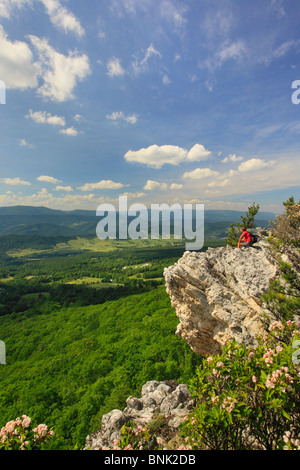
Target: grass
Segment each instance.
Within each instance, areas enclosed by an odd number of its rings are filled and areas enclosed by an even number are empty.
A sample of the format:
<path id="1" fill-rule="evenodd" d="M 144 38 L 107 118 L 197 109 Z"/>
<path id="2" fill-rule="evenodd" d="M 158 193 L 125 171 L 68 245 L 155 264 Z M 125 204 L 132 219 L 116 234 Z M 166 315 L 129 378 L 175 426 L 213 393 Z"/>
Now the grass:
<path id="1" fill-rule="evenodd" d="M 46 254 L 51 254 L 61 252 L 88 251 L 97 252 L 107 252 L 114 251 L 121 248 L 124 249 L 150 247 L 167 247 L 171 245 L 174 246 L 182 246 L 184 242 L 183 240 L 178 240 L 170 239 L 166 240 L 162 239 L 155 240 L 147 239 L 139 239 L 135 240 L 131 239 L 125 240 L 118 240 L 110 239 L 104 240 L 97 238 L 78 237 L 66 242 L 57 243 L 53 248 L 42 250 L 32 248 L 9 250 L 5 253 L 12 258 L 18 258 L 29 257 L 33 255 Z"/>

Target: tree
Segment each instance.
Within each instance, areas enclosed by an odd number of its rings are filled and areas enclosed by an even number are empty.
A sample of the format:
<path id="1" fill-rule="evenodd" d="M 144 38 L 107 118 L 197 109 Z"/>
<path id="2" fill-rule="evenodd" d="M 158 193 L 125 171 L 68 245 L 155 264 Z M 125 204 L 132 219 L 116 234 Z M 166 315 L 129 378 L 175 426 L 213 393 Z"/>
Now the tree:
<path id="1" fill-rule="evenodd" d="M 227 244 L 231 246 L 237 246 L 240 235 L 240 231 L 241 227 L 245 227 L 245 229 L 251 229 L 255 227 L 255 223 L 254 218 L 257 213 L 258 213 L 259 209 L 259 204 L 257 204 L 253 203 L 252 205 L 248 207 L 248 210 L 245 215 L 240 217 L 241 221 L 236 223 L 232 223 L 230 227 L 229 234 L 228 232 Z"/>
<path id="2" fill-rule="evenodd" d="M 290 197 L 287 201 L 282 203 L 285 207 L 285 212 L 281 215 L 276 217 L 276 221 L 271 223 L 273 228 L 272 232 L 274 237 L 282 244 L 294 245 L 298 247 L 300 246 L 300 199 L 298 203 L 294 202 L 294 197 Z"/>

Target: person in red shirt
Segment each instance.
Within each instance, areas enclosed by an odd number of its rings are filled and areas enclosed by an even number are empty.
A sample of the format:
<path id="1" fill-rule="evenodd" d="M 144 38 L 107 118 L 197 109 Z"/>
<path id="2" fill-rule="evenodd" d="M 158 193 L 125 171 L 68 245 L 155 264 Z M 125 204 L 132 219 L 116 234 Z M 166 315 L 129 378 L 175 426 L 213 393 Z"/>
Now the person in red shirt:
<path id="1" fill-rule="evenodd" d="M 242 246 L 247 247 L 251 246 L 252 243 L 251 236 L 248 231 L 247 231 L 245 227 L 242 227 L 241 230 L 242 233 L 239 239 L 238 246 L 239 249 Z"/>

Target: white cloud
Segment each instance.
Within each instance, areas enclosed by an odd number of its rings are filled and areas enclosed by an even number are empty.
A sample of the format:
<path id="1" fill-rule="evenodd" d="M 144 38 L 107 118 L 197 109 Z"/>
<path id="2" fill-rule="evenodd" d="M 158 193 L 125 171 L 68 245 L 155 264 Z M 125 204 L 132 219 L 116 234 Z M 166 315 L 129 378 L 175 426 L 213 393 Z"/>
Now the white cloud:
<path id="1" fill-rule="evenodd" d="M 1 178 L 1 182 L 8 185 L 16 185 L 14 186 L 20 185 L 24 185 L 28 186 L 32 184 L 31 183 L 27 181 L 23 180 L 19 177 L 14 177 L 16 178 Z"/>
<path id="2" fill-rule="evenodd" d="M 60 182 L 61 182 L 61 181 L 53 177 L 45 175 L 42 175 L 36 178 L 38 181 L 45 182 L 49 183 L 56 184 Z"/>
<path id="3" fill-rule="evenodd" d="M 243 157 L 241 156 L 237 157 L 236 154 L 230 154 L 229 156 L 225 157 L 222 161 L 222 163 L 235 162 L 243 160 Z"/>
<path id="4" fill-rule="evenodd" d="M 270 6 L 271 10 L 275 13 L 278 18 L 281 19 L 285 16 L 286 16 L 286 12 L 285 12 L 283 4 L 283 0 L 271 0 L 271 4 Z"/>
<path id="5" fill-rule="evenodd" d="M 211 153 L 210 151 L 206 150 L 204 146 L 200 144 L 195 144 L 190 150 L 187 155 L 187 160 L 190 161 L 201 161 L 206 160 L 210 157 Z"/>
<path id="6" fill-rule="evenodd" d="M 65 7 L 62 6 L 58 0 L 40 0 L 44 5 L 46 9 L 51 21 L 54 26 L 60 29 L 66 33 L 70 31 L 81 37 L 85 34 L 85 30 L 81 25 L 79 21 L 72 12 L 68 11 Z"/>
<path id="7" fill-rule="evenodd" d="M 293 48 L 298 48 L 300 44 L 300 40 L 298 39 L 299 40 L 294 40 L 286 41 L 283 43 L 264 58 L 265 65 L 269 65 L 272 61 L 280 58 L 287 54 L 288 51 Z"/>
<path id="8" fill-rule="evenodd" d="M 221 181 L 215 181 L 208 183 L 208 186 L 211 187 L 223 187 L 227 186 L 231 184 L 231 181 L 229 179 L 225 179 Z"/>
<path id="9" fill-rule="evenodd" d="M 19 8 L 20 10 L 23 6 L 32 4 L 32 0 L 0 0 L 0 17 L 6 18 L 9 19 L 14 9 Z"/>
<path id="10" fill-rule="evenodd" d="M 170 189 L 174 190 L 178 189 L 182 189 L 183 187 L 183 185 L 181 184 L 173 183 L 170 185 Z"/>
<path id="11" fill-rule="evenodd" d="M 96 183 L 87 183 L 77 189 L 79 189 L 82 191 L 89 191 L 95 189 L 118 189 L 124 187 L 125 185 L 121 183 L 117 183 L 110 180 L 103 180 Z"/>
<path id="12" fill-rule="evenodd" d="M 33 112 L 30 108 L 29 113 L 29 114 L 25 116 L 27 119 L 30 118 L 37 123 L 42 124 L 48 124 L 56 126 L 65 126 L 65 119 L 64 117 L 55 115 L 55 116 L 51 115 L 51 113 L 47 113 L 46 111 L 39 111 Z"/>
<path id="13" fill-rule="evenodd" d="M 135 162 L 144 164 L 150 167 L 161 168 L 164 164 L 168 164 L 177 165 L 185 159 L 187 154 L 187 150 L 177 146 L 169 145 L 158 146 L 156 145 L 152 145 L 147 148 L 143 148 L 137 151 L 129 150 L 123 157 L 129 162 Z"/>
<path id="14" fill-rule="evenodd" d="M 254 158 L 244 162 L 239 165 L 238 170 L 241 172 L 248 172 L 253 171 L 260 170 L 267 167 L 273 166 L 276 162 L 275 160 L 265 161 L 261 159 L 255 158 Z"/>
<path id="15" fill-rule="evenodd" d="M 246 48 L 245 44 L 242 40 L 238 40 L 238 41 L 228 44 L 225 45 L 218 51 L 217 56 L 219 59 L 221 64 L 226 61 L 231 59 L 235 59 L 236 60 L 243 56 L 246 52 Z"/>
<path id="16" fill-rule="evenodd" d="M 59 132 L 62 134 L 64 134 L 70 136 L 76 136 L 78 135 L 78 131 L 72 127 L 68 127 L 70 128 L 60 130 Z"/>
<path id="17" fill-rule="evenodd" d="M 169 0 L 165 0 L 161 2 L 160 3 L 160 8 L 161 16 L 173 24 L 171 25 L 177 28 L 181 28 L 186 24 L 187 20 L 183 16 L 187 9 L 187 8 L 183 3 L 177 4 L 172 0 L 172 2 Z"/>
<path id="18" fill-rule="evenodd" d="M 194 170 L 189 172 L 185 172 L 182 177 L 182 178 L 187 179 L 202 179 L 206 178 L 215 177 L 219 176 L 219 172 L 217 171 L 212 170 L 208 168 L 198 168 Z"/>
<path id="19" fill-rule="evenodd" d="M 76 114 L 73 119 L 78 122 L 82 119 L 82 116 L 80 114 Z"/>
<path id="20" fill-rule="evenodd" d="M 26 139 L 20 139 L 19 142 L 19 146 L 29 148 L 35 148 L 34 144 L 31 144 L 26 141 Z"/>
<path id="21" fill-rule="evenodd" d="M 146 194 L 142 192 L 131 193 L 129 192 L 125 192 L 122 194 L 119 195 L 121 196 L 125 196 L 129 198 L 141 198 L 145 196 Z"/>
<path id="22" fill-rule="evenodd" d="M 146 190 L 166 190 L 168 187 L 169 186 L 165 183 L 160 183 L 152 180 L 148 180 L 146 184 L 143 189 Z"/>
<path id="23" fill-rule="evenodd" d="M 35 0 L 44 5 L 52 23 L 55 27 L 66 33 L 70 32 L 74 32 L 78 37 L 82 37 L 85 33 L 84 29 L 81 25 L 79 20 L 75 16 L 72 12 L 68 11 L 65 7 L 62 6 L 59 0 Z M 17 8 L 20 9 L 26 6 L 30 6 L 33 7 L 33 0 L 0 0 L 0 17 L 3 17 L 9 19 L 13 13 Z"/>
<path id="24" fill-rule="evenodd" d="M 77 81 L 83 80 L 90 72 L 89 60 L 86 54 L 78 55 L 78 52 L 69 52 L 67 56 L 64 55 L 58 52 L 48 44 L 48 40 L 44 38 L 42 39 L 30 34 L 29 39 L 37 51 L 41 62 L 42 72 L 42 77 L 44 84 L 38 89 L 38 93 L 45 99 L 49 99 L 54 101 L 61 102 L 74 98 L 73 90 L 77 84 Z"/>
<path id="25" fill-rule="evenodd" d="M 127 161 L 133 163 L 133 162 L 147 165 L 147 166 L 159 169 L 165 164 L 177 165 L 184 161 L 188 162 L 206 160 L 210 156 L 211 152 L 205 149 L 203 145 L 197 144 L 189 151 L 178 146 L 168 145 L 161 145 L 163 146 L 154 145 L 135 151 L 130 150 L 123 156 Z"/>
<path id="26" fill-rule="evenodd" d="M 147 49 L 142 59 L 136 59 L 132 64 L 133 69 L 135 74 L 137 74 L 147 69 L 148 62 L 151 57 L 156 56 L 160 57 L 161 59 L 161 53 L 157 50 L 155 48 L 152 43 L 151 43 L 149 47 Z"/>
<path id="27" fill-rule="evenodd" d="M 63 186 L 57 185 L 59 186 L 56 186 L 55 190 L 58 191 L 72 192 L 73 190 L 74 189 L 70 186 Z"/>
<path id="28" fill-rule="evenodd" d="M 162 80 L 164 85 L 166 85 L 166 86 L 170 84 L 171 82 L 170 77 L 169 79 L 168 75 L 164 74 L 166 75 L 164 75 Z"/>
<path id="29" fill-rule="evenodd" d="M 124 75 L 125 72 L 122 66 L 121 67 L 120 59 L 114 57 L 107 62 L 107 71 L 108 69 L 107 75 L 109 75 L 111 77 Z"/>
<path id="30" fill-rule="evenodd" d="M 136 115 L 129 115 L 127 116 L 121 111 L 117 112 L 114 112 L 111 114 L 110 115 L 106 115 L 106 119 L 115 121 L 118 120 L 123 120 L 132 124 L 134 124 L 137 122 L 137 118 Z"/>
<path id="31" fill-rule="evenodd" d="M 32 52 L 26 42 L 16 41 L 12 42 L 8 38 L 1 24 L 0 26 L 0 77 L 5 83 L 7 89 L 17 89 L 24 90 L 28 88 L 36 88 L 38 85 L 38 78 L 41 72 L 40 64 L 34 61 Z"/>
<path id="32" fill-rule="evenodd" d="M 150 45 L 147 49 L 144 57 L 141 62 L 141 65 L 145 64 L 152 56 L 159 55 L 157 56 L 161 57 L 161 55 L 159 51 L 157 51 L 153 45 L 154 44 L 150 44 Z"/>
<path id="33" fill-rule="evenodd" d="M 239 61 L 244 58 L 249 56 L 247 54 L 247 49 L 243 40 L 239 40 L 232 42 L 227 39 L 223 39 L 223 34 L 220 33 L 222 38 L 222 45 L 216 51 L 216 47 L 213 40 L 212 44 L 211 49 L 215 51 L 199 64 L 199 67 L 203 69 L 207 69 L 209 73 L 209 76 L 205 83 L 206 86 L 210 92 L 212 91 L 216 81 L 215 76 L 215 72 L 222 67 L 225 62 L 230 60 Z M 227 34 L 224 31 L 225 38 Z M 226 20 L 225 25 L 226 27 Z"/>
<path id="34" fill-rule="evenodd" d="M 128 14 L 133 14 L 134 16 L 137 12 L 137 10 L 139 10 L 146 11 L 148 7 L 152 0 L 112 0 L 111 3 L 111 8 L 114 14 L 116 14 L 121 17 L 124 15 L 124 12 Z"/>

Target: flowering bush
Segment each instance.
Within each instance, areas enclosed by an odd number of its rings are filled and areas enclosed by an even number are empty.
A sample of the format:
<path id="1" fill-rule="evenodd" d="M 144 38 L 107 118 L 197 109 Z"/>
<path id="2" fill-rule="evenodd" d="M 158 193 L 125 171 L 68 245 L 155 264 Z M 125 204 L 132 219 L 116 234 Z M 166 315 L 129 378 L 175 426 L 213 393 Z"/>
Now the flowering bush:
<path id="1" fill-rule="evenodd" d="M 0 431 L 0 450 L 33 450 L 40 449 L 42 445 L 46 442 L 48 438 L 54 435 L 53 431 L 48 429 L 48 427 L 44 424 L 39 424 L 37 427 L 33 428 L 31 424 L 31 419 L 24 414 L 21 418 L 17 418 L 14 420 L 8 422 Z"/>
<path id="2" fill-rule="evenodd" d="M 191 385 L 191 393 L 196 402 L 195 410 L 186 419 L 183 429 L 183 435 L 189 437 L 189 444 L 194 449 L 204 448 L 225 450 L 252 449 L 300 449 L 300 366 L 293 359 L 293 342 L 300 338 L 300 334 L 293 321 L 281 322 L 277 321 L 270 325 L 269 332 L 259 339 L 256 349 L 249 349 L 235 341 L 230 342 L 223 350 L 222 354 L 206 358 L 198 370 L 195 378 Z M 290 339 L 287 345 L 287 335 Z"/>
<path id="3" fill-rule="evenodd" d="M 158 437 L 156 438 L 149 430 L 145 425 L 145 427 L 138 425 L 139 426 L 127 424 L 122 427 L 120 439 L 114 441 L 114 445 L 112 450 L 161 450 L 163 442 L 162 438 Z M 106 449 L 111 451 L 111 448 Z"/>

